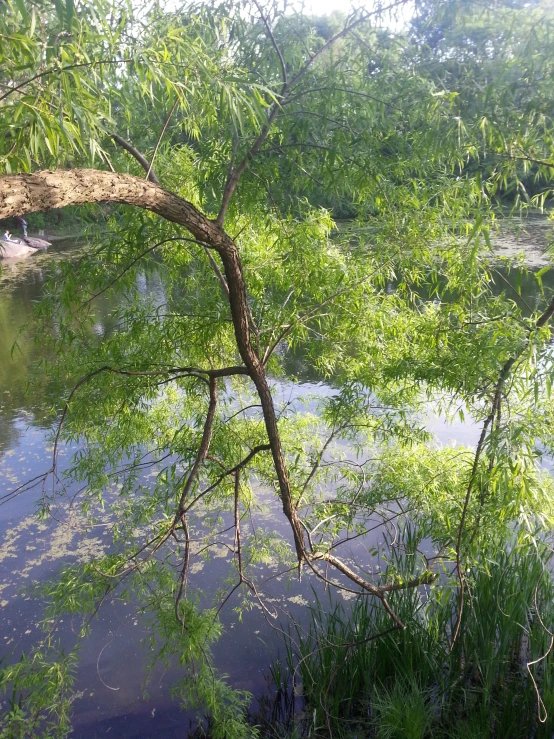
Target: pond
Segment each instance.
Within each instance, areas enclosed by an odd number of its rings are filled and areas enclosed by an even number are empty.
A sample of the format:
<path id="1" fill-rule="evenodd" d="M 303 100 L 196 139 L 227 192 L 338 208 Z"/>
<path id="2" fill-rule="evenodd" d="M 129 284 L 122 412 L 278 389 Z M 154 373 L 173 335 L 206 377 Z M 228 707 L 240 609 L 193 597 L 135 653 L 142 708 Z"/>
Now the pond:
<path id="1" fill-rule="evenodd" d="M 14 496 L 17 487 L 41 474 L 51 466 L 52 441 L 46 421 L 48 408 L 59 406 L 62 401 L 28 384 L 31 366 L 41 358 L 41 347 L 30 343 L 20 329 L 27 323 L 53 263 L 75 253 L 77 247 L 70 242 L 25 261 L 3 264 L 0 280 L 0 504 L 0 612 L 1 655 L 11 661 L 40 638 L 41 606 L 28 587 L 32 581 L 42 581 L 57 572 L 64 561 L 84 561 L 107 550 L 108 522 L 100 522 L 93 531 L 83 531 L 69 506 L 53 512 L 57 518 L 39 521 L 34 513 L 42 492 L 40 485 Z M 194 717 L 182 713 L 169 694 L 175 671 L 155 668 L 144 697 L 144 647 L 141 641 L 149 634 L 145 620 L 132 604 L 115 597 L 104 604 L 93 624 L 92 632 L 81 648 L 74 708 L 74 737 L 81 739 L 110 735 L 120 737 L 183 737 Z M 268 668 L 282 647 L 279 630 L 289 615 L 300 622 L 307 617 L 307 606 L 313 601 L 312 582 L 308 575 L 300 584 L 292 573 L 283 573 L 271 562 L 261 569 L 265 603 L 275 610 L 275 619 L 257 607 L 237 613 L 239 594 L 232 596 L 220 613 L 225 632 L 214 649 L 216 666 L 229 676 L 229 682 L 260 697 L 267 691 Z M 299 358 L 289 358 L 289 369 L 301 382 L 275 381 L 272 388 L 278 400 L 316 411 L 318 398 L 334 393 L 333 387 L 320 381 Z M 212 548 L 210 561 L 197 561 L 196 572 L 202 571 L 206 597 L 215 594 L 228 577 L 229 541 L 224 538 L 220 546 Z M 479 430 L 469 421 L 447 423 L 429 409 L 427 425 L 439 442 L 475 445 Z M 276 507 L 275 498 L 261 490 L 257 523 L 289 539 L 288 527 Z M 96 301 L 94 332 L 101 338 L 114 328 L 112 313 L 115 304 L 104 297 Z M 375 532 L 352 544 L 352 556 L 380 544 L 382 529 L 377 528 Z M 70 619 L 55 626 L 62 643 L 73 644 L 77 627 Z M 533 277 L 522 281 L 524 298 L 534 299 L 537 287 Z M 163 288 L 154 280 L 143 280 L 138 288 L 151 295 Z M 59 459 L 60 472 L 77 447 L 61 447 Z M 501 272 L 498 289 L 503 289 L 506 279 L 513 283 L 518 274 Z M 544 247 L 544 226 L 541 220 L 535 232 L 537 244 Z M 539 250 L 535 250 L 532 265 L 537 268 L 545 264 Z M 156 469 L 147 467 L 142 478 L 146 483 Z M 505 241 L 503 249 L 513 253 L 513 246 Z"/>

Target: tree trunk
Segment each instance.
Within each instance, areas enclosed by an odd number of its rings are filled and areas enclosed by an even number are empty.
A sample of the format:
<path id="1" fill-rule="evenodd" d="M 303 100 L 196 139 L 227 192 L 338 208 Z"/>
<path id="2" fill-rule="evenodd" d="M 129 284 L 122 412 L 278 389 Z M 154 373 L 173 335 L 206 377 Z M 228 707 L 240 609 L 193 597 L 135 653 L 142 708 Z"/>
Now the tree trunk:
<path id="1" fill-rule="evenodd" d="M 259 395 L 278 482 L 283 511 L 291 526 L 299 564 L 305 557 L 304 533 L 293 504 L 287 467 L 281 446 L 274 405 L 263 365 L 252 344 L 247 296 L 239 254 L 234 242 L 218 224 L 204 215 L 191 203 L 151 182 L 130 175 L 94 170 L 57 170 L 0 177 L 0 219 L 74 205 L 108 202 L 122 203 L 149 210 L 170 221 L 185 227 L 195 238 L 219 253 L 223 263 L 229 291 L 229 300 L 238 350 Z"/>
<path id="2" fill-rule="evenodd" d="M 56 170 L 28 174 L 8 175 L 0 177 L 0 219 L 35 212 L 43 212 L 67 206 L 106 202 L 124 203 L 149 210 L 188 229 L 197 239 L 217 249 L 226 236 L 222 230 L 203 214 L 191 203 L 146 180 L 129 175 L 95 170 Z"/>

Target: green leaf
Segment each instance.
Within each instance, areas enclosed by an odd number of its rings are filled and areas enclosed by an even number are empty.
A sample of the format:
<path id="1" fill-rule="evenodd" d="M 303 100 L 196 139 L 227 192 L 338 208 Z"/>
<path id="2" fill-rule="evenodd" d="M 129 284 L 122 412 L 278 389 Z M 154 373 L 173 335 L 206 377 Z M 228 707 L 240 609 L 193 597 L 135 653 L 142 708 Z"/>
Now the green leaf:
<path id="1" fill-rule="evenodd" d="M 62 23 L 63 23 L 66 16 L 65 12 L 65 8 L 63 2 L 63 0 L 53 0 L 58 17 Z"/>
<path id="2" fill-rule="evenodd" d="M 29 14 L 25 6 L 25 0 L 14 0 L 19 11 L 20 12 L 25 23 L 29 23 Z M 33 19 L 34 17 L 34 8 L 33 10 Z M 31 31 L 31 37 L 33 32 Z"/>
<path id="3" fill-rule="evenodd" d="M 74 15 L 74 0 L 66 0 L 66 29 L 71 30 L 72 23 Z"/>

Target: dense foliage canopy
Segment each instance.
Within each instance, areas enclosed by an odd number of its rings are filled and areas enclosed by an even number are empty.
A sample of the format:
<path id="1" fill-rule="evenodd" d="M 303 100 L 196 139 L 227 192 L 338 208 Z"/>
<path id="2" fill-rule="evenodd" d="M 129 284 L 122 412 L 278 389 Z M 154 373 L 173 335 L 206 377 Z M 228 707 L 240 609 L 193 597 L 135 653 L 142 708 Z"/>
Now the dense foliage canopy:
<path id="1" fill-rule="evenodd" d="M 220 633 L 220 607 L 257 607 L 272 621 L 262 582 L 268 567 L 310 577 L 315 586 L 356 595 L 360 628 L 346 644 L 396 645 L 402 655 L 427 640 L 434 667 L 417 674 L 422 695 L 449 662 L 451 720 L 463 719 L 476 692 L 484 716 L 518 669 L 530 734 L 548 712 L 527 676 L 552 692 L 551 663 L 542 661 L 552 637 L 551 529 L 554 522 L 554 489 L 546 460 L 553 451 L 551 320 L 554 301 L 538 272 L 532 305 L 501 274 L 491 244 L 499 218 L 533 207 L 548 209 L 554 166 L 554 15 L 546 4 L 423 3 L 408 22 L 401 3 L 318 18 L 260 3 L 187 4 L 174 10 L 106 0 L 0 0 L 0 218 L 78 204 L 107 226 L 89 234 L 90 248 L 78 259 L 59 264 L 30 330 L 49 345 L 50 360 L 38 370 L 64 402 L 52 409 L 53 465 L 40 480 L 43 514 L 66 518 L 77 507 L 85 529 L 108 523 L 113 538 L 103 557 L 67 566 L 56 581 L 43 587 L 50 620 L 65 612 L 82 615 L 81 641 L 108 593 L 127 594 L 149 616 L 157 657 L 183 665 L 183 679 L 175 688 L 184 705 L 210 711 L 214 737 L 256 734 L 244 716 L 249 697 L 215 676 L 210 649 Z M 60 654 L 48 629 L 42 644 L 0 674 L 16 697 L 5 716 L 6 736 L 63 735 L 69 729 L 74 655 Z M 227 587 L 208 604 L 195 594 L 195 561 L 223 538 L 230 553 Z M 425 423 L 430 412 L 468 419 L 479 427 L 474 447 L 437 446 Z M 496 612 L 489 642 L 496 640 L 504 614 L 514 629 L 496 648 L 497 662 L 486 656 L 474 622 Z M 119 295 L 115 330 L 99 339 L 94 335 L 95 309 L 108 293 Z M 325 380 L 329 389 L 304 409 L 290 399 L 303 376 Z M 328 686 L 314 703 L 316 728 L 330 734 L 340 708 L 326 709 Z M 397 532 L 376 554 L 364 546 L 364 534 L 378 523 Z M 255 516 L 274 498 L 288 527 L 254 526 Z M 75 441 L 82 447 L 63 476 L 56 465 L 59 444 Z M 522 597 L 516 607 L 500 586 L 507 575 Z M 479 607 L 487 587 L 496 589 L 496 605 Z M 382 707 L 390 676 L 381 674 L 379 687 Z M 12 494 L 30 493 L 36 480 Z M 513 667 L 518 647 L 524 666 Z"/>

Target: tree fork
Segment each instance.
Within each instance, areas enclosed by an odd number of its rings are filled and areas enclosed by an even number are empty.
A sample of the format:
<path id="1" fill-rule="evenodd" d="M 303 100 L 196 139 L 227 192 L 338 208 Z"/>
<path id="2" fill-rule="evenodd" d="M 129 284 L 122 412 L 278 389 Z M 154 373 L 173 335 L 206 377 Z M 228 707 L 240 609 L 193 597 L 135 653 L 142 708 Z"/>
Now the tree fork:
<path id="1" fill-rule="evenodd" d="M 287 467 L 281 445 L 274 405 L 263 365 L 252 344 L 247 296 L 239 254 L 235 244 L 222 227 L 199 211 L 192 203 L 148 181 L 126 174 L 84 169 L 45 171 L 29 174 L 8 175 L 0 177 L 0 219 L 75 205 L 109 202 L 131 205 L 151 211 L 167 220 L 185 227 L 194 237 L 219 253 L 223 263 L 229 291 L 229 301 L 238 350 L 259 395 L 278 482 L 283 511 L 292 528 L 299 568 L 307 555 L 303 531 L 293 504 Z"/>
<path id="2" fill-rule="evenodd" d="M 184 227 L 199 241 L 219 254 L 223 264 L 228 287 L 228 296 L 237 347 L 245 366 L 239 369 L 252 379 L 258 392 L 275 471 L 278 479 L 282 509 L 292 529 L 300 576 L 303 562 L 307 562 L 316 575 L 321 576 L 314 568 L 313 562 L 321 558 L 369 593 L 381 599 L 386 608 L 397 624 L 401 624 L 386 601 L 384 594 L 394 588 L 375 586 L 362 579 L 340 560 L 328 554 L 315 556 L 306 549 L 304 530 L 293 501 L 287 467 L 281 444 L 274 405 L 263 362 L 258 355 L 251 341 L 251 320 L 240 256 L 235 243 L 216 220 L 211 220 L 188 201 L 149 181 L 125 174 L 85 169 L 45 171 L 35 173 L 0 176 L 0 219 L 74 205 L 110 202 L 130 205 L 148 210 Z M 210 407 L 215 399 L 215 377 L 220 373 L 207 373 L 210 378 Z M 405 585 L 411 587 L 429 582 L 429 573 Z"/>

